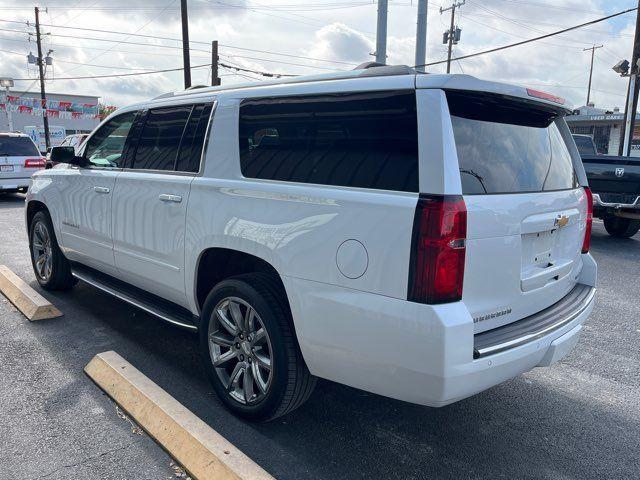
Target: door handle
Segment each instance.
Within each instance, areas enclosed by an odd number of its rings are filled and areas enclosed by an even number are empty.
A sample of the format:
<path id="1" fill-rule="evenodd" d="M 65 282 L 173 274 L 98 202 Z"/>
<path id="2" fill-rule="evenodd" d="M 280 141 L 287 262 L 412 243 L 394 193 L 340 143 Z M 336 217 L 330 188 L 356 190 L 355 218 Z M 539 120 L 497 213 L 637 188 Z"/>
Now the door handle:
<path id="1" fill-rule="evenodd" d="M 99 186 L 95 186 L 94 189 L 95 192 L 100 193 L 106 194 L 110 193 L 110 189 L 106 187 Z"/>
<path id="2" fill-rule="evenodd" d="M 171 202 L 180 203 L 182 200 L 182 196 L 169 194 L 160 194 L 159 197 L 160 200 L 166 202 Z"/>

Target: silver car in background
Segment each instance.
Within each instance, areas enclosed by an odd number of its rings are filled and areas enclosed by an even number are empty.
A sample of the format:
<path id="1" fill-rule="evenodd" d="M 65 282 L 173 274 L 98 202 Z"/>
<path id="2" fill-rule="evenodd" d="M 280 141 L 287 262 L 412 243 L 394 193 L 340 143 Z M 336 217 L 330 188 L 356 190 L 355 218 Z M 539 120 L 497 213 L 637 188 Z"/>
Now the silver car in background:
<path id="1" fill-rule="evenodd" d="M 25 193 L 29 186 L 31 175 L 36 171 L 45 168 L 45 160 L 40 153 L 36 145 L 28 135 L 19 133 L 0 133 L 0 193 L 17 192 Z"/>

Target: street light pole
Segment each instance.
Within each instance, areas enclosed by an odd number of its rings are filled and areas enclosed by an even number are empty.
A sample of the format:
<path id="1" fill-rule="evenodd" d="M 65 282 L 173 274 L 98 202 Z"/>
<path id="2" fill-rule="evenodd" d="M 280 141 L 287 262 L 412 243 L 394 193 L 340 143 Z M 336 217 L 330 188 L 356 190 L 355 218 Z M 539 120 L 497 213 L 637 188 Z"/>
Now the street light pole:
<path id="1" fill-rule="evenodd" d="M 415 63 L 417 71 L 425 72 L 426 55 L 427 27 L 428 0 L 419 0 L 418 6 L 417 17 L 416 40 Z"/>
<path id="2" fill-rule="evenodd" d="M 377 21 L 376 44 L 376 62 L 382 64 L 386 64 L 386 60 L 387 56 L 386 52 L 387 42 L 387 27 L 388 5 L 388 0 L 378 0 L 378 14 Z"/>

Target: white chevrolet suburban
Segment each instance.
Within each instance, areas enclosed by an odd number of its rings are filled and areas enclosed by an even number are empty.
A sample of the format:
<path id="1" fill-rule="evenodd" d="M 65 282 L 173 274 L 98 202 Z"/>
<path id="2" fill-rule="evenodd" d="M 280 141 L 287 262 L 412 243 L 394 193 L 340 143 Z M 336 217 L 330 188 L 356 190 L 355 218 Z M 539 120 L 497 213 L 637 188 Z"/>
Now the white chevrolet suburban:
<path id="1" fill-rule="evenodd" d="M 203 360 L 219 399 L 236 414 L 252 420 L 269 420 L 293 410 L 307 399 L 319 377 L 390 397 L 429 406 L 442 406 L 482 391 L 537 366 L 548 366 L 571 351 L 593 306 L 597 266 L 588 252 L 593 206 L 580 158 L 564 120 L 563 100 L 543 92 L 456 75 L 421 75 L 406 67 L 390 66 L 247 85 L 196 89 L 164 96 L 114 112 L 91 134 L 76 157 L 72 147 L 53 148 L 51 160 L 66 163 L 34 175 L 27 197 L 26 220 L 35 275 L 44 289 L 67 289 L 79 279 L 176 325 L 199 332 Z"/>

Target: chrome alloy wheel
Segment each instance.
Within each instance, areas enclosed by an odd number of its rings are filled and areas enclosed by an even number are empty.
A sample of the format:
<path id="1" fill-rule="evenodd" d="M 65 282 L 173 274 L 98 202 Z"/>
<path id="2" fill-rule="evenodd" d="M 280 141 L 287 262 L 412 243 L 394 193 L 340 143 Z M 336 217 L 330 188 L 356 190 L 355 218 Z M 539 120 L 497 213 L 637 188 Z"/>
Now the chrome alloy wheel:
<path id="1" fill-rule="evenodd" d="M 208 337 L 210 357 L 217 374 L 228 393 L 233 399 L 244 405 L 256 404 L 262 400 L 270 388 L 273 375 L 272 368 L 272 348 L 268 333 L 260 317 L 253 307 L 245 301 L 236 297 L 226 297 L 217 304 L 213 313 L 213 318 L 209 325 Z"/>
<path id="2" fill-rule="evenodd" d="M 32 256 L 36 272 L 42 280 L 47 281 L 50 279 L 52 272 L 52 254 L 51 237 L 47 225 L 43 222 L 39 221 L 34 228 L 31 241 L 32 251 Z"/>

